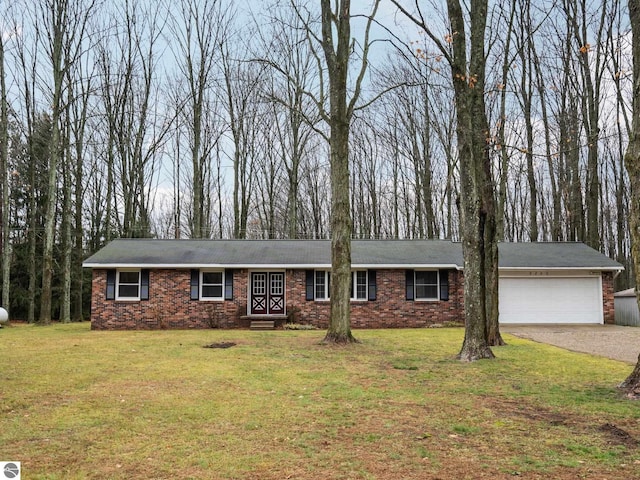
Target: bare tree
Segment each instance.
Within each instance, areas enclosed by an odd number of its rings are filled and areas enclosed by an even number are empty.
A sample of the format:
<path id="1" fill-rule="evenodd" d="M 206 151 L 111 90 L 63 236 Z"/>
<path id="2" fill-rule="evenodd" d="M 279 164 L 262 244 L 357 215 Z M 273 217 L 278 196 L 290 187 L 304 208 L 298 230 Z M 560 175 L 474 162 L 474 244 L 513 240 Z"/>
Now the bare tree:
<path id="1" fill-rule="evenodd" d="M 51 322 L 51 311 L 53 264 L 53 248 L 55 235 L 59 164 L 63 159 L 63 127 L 61 123 L 67 106 L 64 96 L 64 85 L 67 73 L 81 54 L 87 23 L 95 5 L 95 0 L 41 0 L 36 7 L 38 11 L 38 18 L 46 33 L 43 37 L 43 46 L 47 53 L 52 73 L 52 88 L 50 94 L 52 118 L 52 131 L 49 149 L 48 184 L 47 204 L 45 216 L 44 241 L 42 268 L 42 286 L 39 322 L 45 324 Z"/>
<path id="2" fill-rule="evenodd" d="M 640 247 L 640 40 L 640 3 L 635 0 L 629 0 L 628 5 L 633 39 L 631 43 L 633 56 L 633 87 L 632 124 L 628 146 L 624 157 L 625 165 L 629 174 L 631 194 L 629 209 L 630 217 L 630 225 L 632 244 L 632 254 L 635 270 L 636 292 L 639 309 L 640 307 Z M 632 372 L 619 387 L 628 391 L 631 397 L 640 398 L 640 354 L 637 363 Z"/>
<path id="3" fill-rule="evenodd" d="M 114 14 L 104 29 L 108 33 L 97 47 L 97 62 L 100 81 L 101 119 L 104 123 L 105 136 L 102 140 L 107 167 L 105 226 L 105 239 L 112 239 L 114 227 L 120 236 L 131 237 L 150 236 L 150 206 L 152 202 L 154 182 L 157 178 L 157 166 L 171 123 L 160 101 L 159 94 L 157 63 L 158 40 L 161 34 L 163 25 L 162 11 L 150 5 L 140 7 L 137 3 L 125 0 L 124 8 Z"/>
<path id="4" fill-rule="evenodd" d="M 218 112 L 214 90 L 217 86 L 215 77 L 216 65 L 221 53 L 222 44 L 227 41 L 229 24 L 233 17 L 233 12 L 226 8 L 220 0 L 180 0 L 178 11 L 172 23 L 173 37 L 176 41 L 175 55 L 186 92 L 180 94 L 182 98 L 179 104 L 181 124 L 185 129 L 192 169 L 190 189 L 191 193 L 190 232 L 192 238 L 209 238 L 212 232 L 212 203 L 209 193 L 212 189 L 211 174 L 212 154 L 223 132 L 222 122 Z"/>
<path id="5" fill-rule="evenodd" d="M 542 63 L 534 41 L 531 45 L 531 52 L 533 56 L 533 68 L 535 72 L 535 84 L 539 98 L 542 122 L 544 131 L 545 147 L 544 155 L 546 156 L 551 196 L 552 210 L 550 230 L 549 236 L 552 241 L 558 241 L 562 238 L 561 219 L 561 194 L 560 196 L 556 171 L 554 167 L 554 156 L 552 152 L 552 137 L 548 107 L 547 90 L 548 92 L 547 82 L 544 75 Z"/>
<path id="6" fill-rule="evenodd" d="M 434 109 L 447 110 L 442 104 L 435 107 L 432 98 L 435 89 L 432 85 L 436 62 L 424 54 L 423 47 L 415 50 L 411 55 L 397 54 L 390 62 L 389 66 L 381 72 L 386 83 L 380 88 L 393 88 L 387 95 L 386 103 L 391 110 L 388 115 L 397 118 L 400 124 L 398 128 L 393 127 L 395 132 L 392 141 L 396 142 L 400 153 L 410 164 L 410 175 L 413 186 L 413 198 L 415 217 L 415 227 L 411 233 L 411 237 L 424 238 L 433 238 L 438 236 L 438 226 L 434 208 L 433 176 L 436 165 L 433 152 L 434 136 L 432 113 Z M 393 124 L 390 118 L 386 126 L 387 130 Z"/>
<path id="7" fill-rule="evenodd" d="M 316 126 L 319 121 L 319 114 L 310 93 L 316 80 L 315 59 L 307 40 L 306 26 L 299 12 L 277 9 L 272 20 L 272 26 L 266 38 L 261 38 L 259 48 L 264 54 L 258 55 L 263 63 L 267 64 L 271 67 L 273 75 L 265 93 L 265 101 L 273 103 L 275 132 L 279 144 L 280 160 L 286 172 L 287 187 L 286 211 L 284 216 L 288 238 L 297 238 L 299 233 L 300 213 L 300 188 L 303 164 L 307 156 Z"/>
<path id="8" fill-rule="evenodd" d="M 348 85 L 349 64 L 352 48 L 350 0 L 337 1 L 333 10 L 330 0 L 321 0 L 321 44 L 327 68 L 327 74 L 329 81 L 329 113 L 322 114 L 330 129 L 331 221 L 332 258 L 331 309 L 329 326 L 324 342 L 329 343 L 350 343 L 355 341 L 350 329 L 351 265 L 351 246 L 352 224 L 350 204 L 349 171 L 349 136 L 351 123 L 367 68 L 369 45 L 369 31 L 380 1 L 376 0 L 366 26 L 360 69 L 357 76 L 351 99 L 348 99 L 349 90 Z"/>
<path id="9" fill-rule="evenodd" d="M 307 166 L 303 171 L 300 192 L 302 198 L 307 198 L 307 203 L 301 205 L 301 231 L 298 233 L 304 238 L 323 239 L 328 237 L 327 220 L 330 210 L 330 179 L 327 171 L 324 148 L 316 144 L 314 147 L 309 149 L 309 158 Z"/>
<path id="10" fill-rule="evenodd" d="M 379 238 L 383 236 L 382 229 L 382 214 L 384 194 L 381 189 L 385 181 L 384 155 L 381 151 L 384 147 L 382 142 L 377 141 L 376 119 L 371 108 L 362 113 L 352 127 L 351 146 L 352 198 L 352 217 L 354 221 L 354 238 Z"/>
<path id="11" fill-rule="evenodd" d="M 625 174 L 624 157 L 625 143 L 631 132 L 631 121 L 628 106 L 629 102 L 625 95 L 631 91 L 629 83 L 630 76 L 624 74 L 623 67 L 629 49 L 625 47 L 629 37 L 615 33 L 625 30 L 622 25 L 625 17 L 620 10 L 620 3 L 616 2 L 619 6 L 613 10 L 618 12 L 617 17 L 618 26 L 608 36 L 607 42 L 609 53 L 607 57 L 610 77 L 613 81 L 616 99 L 616 107 L 612 114 L 615 121 L 611 122 L 615 128 L 616 148 L 616 153 L 612 155 L 613 168 L 616 172 L 613 179 L 616 184 L 615 189 L 615 207 L 616 217 L 614 231 L 616 246 L 615 259 L 625 266 L 625 271 L 615 279 L 616 290 L 621 290 L 632 284 L 633 264 L 630 252 L 630 245 L 629 214 L 628 210 L 629 202 L 629 180 Z"/>
<path id="12" fill-rule="evenodd" d="M 259 117 L 258 112 L 263 79 L 265 69 L 264 65 L 242 61 L 239 48 L 232 48 L 229 41 L 222 48 L 222 61 L 224 88 L 221 94 L 226 110 L 229 131 L 233 145 L 233 150 L 230 154 L 232 159 L 234 184 L 233 189 L 233 238 L 246 238 L 249 215 L 254 192 L 254 166 L 256 158 L 257 140 L 259 136 Z"/>
<path id="13" fill-rule="evenodd" d="M 10 197 L 8 175 L 8 156 L 9 128 L 8 105 L 5 66 L 4 43 L 3 32 L 0 32 L 0 174 L 2 178 L 0 186 L 1 201 L 0 202 L 2 228 L 1 226 L 0 248 L 2 252 L 2 306 L 10 313 L 10 284 L 11 262 L 12 255 L 11 250 L 9 219 Z"/>
<path id="14" fill-rule="evenodd" d="M 286 192 L 283 191 L 282 186 L 287 181 L 283 172 L 284 166 L 281 160 L 281 152 L 285 147 L 278 142 L 280 127 L 275 113 L 269 104 L 265 103 L 262 107 L 260 140 L 254 139 L 258 146 L 257 170 L 255 173 L 259 178 L 257 185 L 259 200 L 257 208 L 259 227 L 258 238 L 283 238 L 284 234 Z"/>
<path id="15" fill-rule="evenodd" d="M 605 45 L 603 35 L 606 31 L 606 22 L 609 2 L 605 1 L 599 3 L 600 17 L 596 27 L 595 45 L 590 45 L 589 41 L 588 24 L 593 21 L 587 15 L 587 7 L 586 0 L 565 2 L 565 9 L 571 28 L 571 32 L 576 44 L 582 83 L 582 119 L 586 135 L 588 153 L 586 175 L 586 239 L 588 244 L 596 249 L 600 248 L 599 226 L 600 208 L 599 204 L 600 194 L 600 179 L 598 173 L 599 154 L 598 154 L 600 129 L 599 128 L 600 108 L 599 103 L 601 91 L 602 77 L 604 72 L 602 52 Z"/>
<path id="16" fill-rule="evenodd" d="M 474 0 L 470 2 L 467 20 L 459 0 L 446 0 L 450 29 L 443 43 L 428 25 L 424 15 L 418 10 L 416 14 L 409 13 L 399 1 L 392 0 L 404 15 L 425 31 L 450 66 L 457 117 L 457 126 L 456 130 L 459 154 L 461 231 L 464 260 L 465 337 L 459 356 L 464 362 L 494 357 L 489 345 L 501 343 L 498 326 L 498 253 L 494 190 L 489 153 L 490 144 L 488 123 L 485 104 L 485 33 L 487 18 L 487 0 Z"/>
<path id="17" fill-rule="evenodd" d="M 40 30 L 34 29 L 30 32 L 33 37 L 24 34 L 15 37 L 16 76 L 16 82 L 20 85 L 21 121 L 25 139 L 25 155 L 29 160 L 28 166 L 23 173 L 29 186 L 25 201 L 26 205 L 25 220 L 27 231 L 28 252 L 29 252 L 26 268 L 28 275 L 26 318 L 30 324 L 36 321 L 37 270 L 38 258 L 38 226 L 42 225 L 41 210 L 38 200 L 40 189 L 36 187 L 36 168 L 38 164 L 36 150 L 36 139 L 38 127 L 35 100 L 36 83 L 37 79 L 38 49 L 31 44 L 39 44 Z M 13 5 L 19 12 L 12 12 L 15 19 L 15 25 L 22 23 L 29 23 L 30 17 L 33 13 L 28 9 L 21 9 L 19 5 Z"/>
<path id="18" fill-rule="evenodd" d="M 535 37 L 533 29 L 531 14 L 531 1 L 523 1 L 518 9 L 520 12 L 518 20 L 519 30 L 515 30 L 516 48 L 520 59 L 521 77 L 518 87 L 518 98 L 522 112 L 525 131 L 525 144 L 521 149 L 526 159 L 526 173 L 529 190 L 529 240 L 533 242 L 539 240 L 538 225 L 538 194 L 534 166 L 534 125 L 533 106 L 535 86 L 533 51 L 535 47 Z"/>
<path id="19" fill-rule="evenodd" d="M 71 134 L 70 121 L 68 117 L 68 109 L 65 109 L 65 117 L 62 122 L 61 141 L 61 160 L 60 167 L 62 180 L 60 185 L 61 195 L 60 229 L 59 233 L 61 238 L 60 247 L 60 267 L 62 280 L 61 287 L 59 319 L 60 323 L 69 323 L 71 319 L 71 283 L 72 239 L 72 171 L 71 144 Z M 67 107 L 73 103 L 72 90 L 67 84 Z"/>
<path id="20" fill-rule="evenodd" d="M 40 4 L 41 14 L 41 19 L 48 31 L 46 39 L 48 43 L 46 46 L 51 64 L 53 76 L 52 107 L 52 133 L 49 147 L 48 184 L 47 206 L 45 217 L 43 264 L 41 300 L 39 322 L 43 324 L 51 323 L 51 299 L 52 293 L 51 286 L 53 271 L 53 246 L 55 231 L 55 212 L 57 200 L 57 183 L 58 165 L 60 157 L 60 120 L 63 108 L 62 101 L 62 91 L 65 72 L 69 66 L 64 55 L 64 44 L 68 37 L 73 35 L 69 18 L 74 14 L 69 9 L 70 5 L 67 1 L 57 2 L 50 2 L 45 0 Z"/>
<path id="21" fill-rule="evenodd" d="M 72 241 L 73 245 L 71 273 L 71 320 L 80 321 L 84 319 L 83 307 L 84 271 L 82 264 L 84 257 L 84 208 L 86 185 L 85 173 L 91 174 L 91 170 L 87 168 L 88 147 L 93 137 L 88 133 L 88 118 L 91 113 L 94 76 L 93 65 L 82 56 L 80 61 L 76 63 L 75 76 L 68 81 L 73 101 L 69 110 L 69 122 L 70 134 L 73 140 L 70 146 L 74 163 L 68 167 L 72 170 L 74 191 L 73 195 L 73 210 Z"/>

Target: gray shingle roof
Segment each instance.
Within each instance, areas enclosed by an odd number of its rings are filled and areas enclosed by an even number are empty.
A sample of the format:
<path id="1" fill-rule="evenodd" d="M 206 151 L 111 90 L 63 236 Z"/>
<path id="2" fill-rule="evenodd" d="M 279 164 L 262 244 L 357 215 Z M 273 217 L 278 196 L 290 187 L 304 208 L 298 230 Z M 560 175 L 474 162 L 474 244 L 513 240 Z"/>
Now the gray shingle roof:
<path id="1" fill-rule="evenodd" d="M 331 265 L 330 240 L 168 240 L 146 239 L 119 239 L 111 242 L 86 260 L 83 266 L 92 268 L 141 267 L 209 267 L 214 266 L 238 268 L 281 267 L 312 268 L 323 268 Z M 422 267 L 463 268 L 462 244 L 445 240 L 352 240 L 352 264 L 356 267 L 418 268 Z M 621 270 L 622 265 L 581 243 L 502 243 L 499 247 L 501 268 L 511 269 L 562 268 L 572 268 L 602 270 Z"/>
<path id="2" fill-rule="evenodd" d="M 623 270 L 622 265 L 599 252 L 582 243 L 576 242 L 523 242 L 519 243 L 503 243 L 499 244 L 500 268 L 518 268 L 553 268 L 557 269 L 570 268 L 604 270 Z"/>

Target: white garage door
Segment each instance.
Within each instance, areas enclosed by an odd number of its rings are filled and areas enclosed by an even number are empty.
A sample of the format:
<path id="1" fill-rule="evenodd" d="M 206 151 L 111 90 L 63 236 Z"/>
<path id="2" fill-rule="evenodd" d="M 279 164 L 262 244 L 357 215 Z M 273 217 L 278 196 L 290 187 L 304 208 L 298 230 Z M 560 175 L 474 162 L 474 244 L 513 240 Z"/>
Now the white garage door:
<path id="1" fill-rule="evenodd" d="M 499 285 L 499 323 L 522 323 L 527 324 L 552 323 L 603 324 L 602 303 L 602 293 L 599 277 L 549 278 L 528 278 L 501 278 Z"/>

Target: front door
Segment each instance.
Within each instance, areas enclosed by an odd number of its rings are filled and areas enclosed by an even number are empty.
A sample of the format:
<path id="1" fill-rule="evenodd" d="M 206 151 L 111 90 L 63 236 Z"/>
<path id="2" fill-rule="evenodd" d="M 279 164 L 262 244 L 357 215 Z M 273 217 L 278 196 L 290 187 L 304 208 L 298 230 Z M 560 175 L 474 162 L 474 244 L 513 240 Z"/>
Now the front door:
<path id="1" fill-rule="evenodd" d="M 250 311 L 252 315 L 281 315 L 285 314 L 285 276 L 284 272 L 251 272 L 251 290 Z"/>

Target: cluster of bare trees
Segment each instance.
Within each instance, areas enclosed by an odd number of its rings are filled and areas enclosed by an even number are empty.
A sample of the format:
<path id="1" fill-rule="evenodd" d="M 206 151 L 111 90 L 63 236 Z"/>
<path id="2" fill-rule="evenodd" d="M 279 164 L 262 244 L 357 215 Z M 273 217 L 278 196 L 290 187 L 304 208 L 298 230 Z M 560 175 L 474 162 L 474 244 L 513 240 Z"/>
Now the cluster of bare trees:
<path id="1" fill-rule="evenodd" d="M 331 215 L 329 124 L 323 117 L 330 109 L 330 63 L 323 46 L 320 2 L 278 1 L 252 9 L 228 0 L 176 0 L 169 2 L 82 0 L 17 0 L 0 6 L 0 95 L 0 167 L 2 171 L 2 300 L 16 318 L 69 321 L 87 314 L 87 285 L 80 262 L 112 238 L 146 236 L 189 238 L 328 238 L 332 232 Z M 358 103 L 351 104 L 348 189 L 354 237 L 461 238 L 459 198 L 467 170 L 460 162 L 463 147 L 456 115 L 456 80 L 483 93 L 486 125 L 479 134 L 489 141 L 487 168 L 496 186 L 495 204 L 497 237 L 510 241 L 582 240 L 629 266 L 628 182 L 622 159 L 631 129 L 631 47 L 626 6 L 617 0 L 553 2 L 522 0 L 489 3 L 484 48 L 487 63 L 483 80 L 452 71 L 457 32 L 451 28 L 445 1 L 438 12 L 430 2 L 418 2 L 422 15 L 415 24 L 392 14 L 396 3 L 415 16 L 414 3 L 381 1 L 374 37 L 363 36 L 372 1 L 361 12 L 352 6 L 346 89 Z M 366 54 L 368 69 L 360 69 Z"/>

